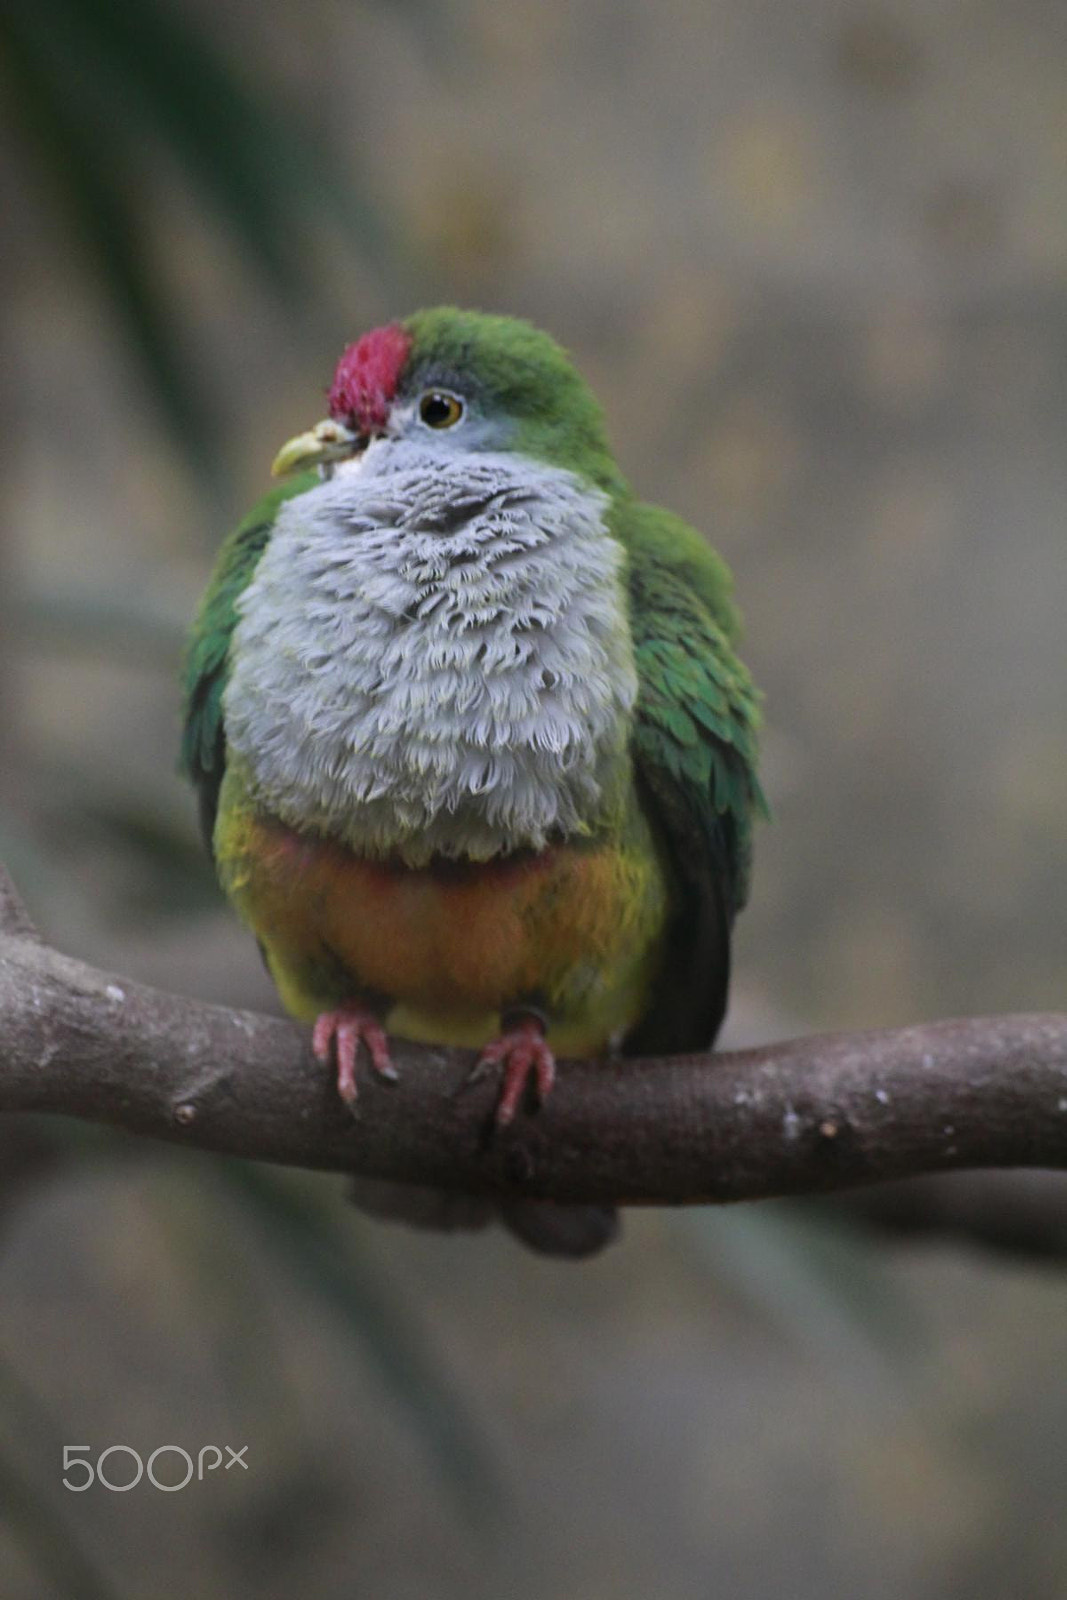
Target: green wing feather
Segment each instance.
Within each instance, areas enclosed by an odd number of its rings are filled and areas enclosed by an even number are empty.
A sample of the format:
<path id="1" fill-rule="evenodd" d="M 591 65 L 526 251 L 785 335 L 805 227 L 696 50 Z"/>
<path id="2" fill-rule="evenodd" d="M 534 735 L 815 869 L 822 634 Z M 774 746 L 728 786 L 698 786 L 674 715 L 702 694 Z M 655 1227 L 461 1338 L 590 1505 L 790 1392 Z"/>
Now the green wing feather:
<path id="1" fill-rule="evenodd" d="M 627 550 L 631 625 L 639 682 L 632 750 L 644 804 L 665 845 L 675 873 L 676 911 L 668 955 L 647 1019 L 627 1040 L 628 1051 L 649 1053 L 705 1048 L 714 1040 L 726 1008 L 731 924 L 748 895 L 753 820 L 767 810 L 756 775 L 759 698 L 734 648 L 739 628 L 728 568 L 694 529 L 664 510 L 626 500 L 616 506 L 612 529 Z"/>
<path id="2" fill-rule="evenodd" d="M 188 642 L 182 676 L 184 719 L 180 766 L 199 791 L 201 827 L 210 849 L 220 788 L 224 775 L 226 755 L 222 700 L 228 674 L 230 642 L 237 620 L 237 601 L 250 580 L 269 539 L 279 507 L 284 501 L 313 487 L 319 480 L 314 472 L 296 476 L 266 495 L 223 544 Z"/>

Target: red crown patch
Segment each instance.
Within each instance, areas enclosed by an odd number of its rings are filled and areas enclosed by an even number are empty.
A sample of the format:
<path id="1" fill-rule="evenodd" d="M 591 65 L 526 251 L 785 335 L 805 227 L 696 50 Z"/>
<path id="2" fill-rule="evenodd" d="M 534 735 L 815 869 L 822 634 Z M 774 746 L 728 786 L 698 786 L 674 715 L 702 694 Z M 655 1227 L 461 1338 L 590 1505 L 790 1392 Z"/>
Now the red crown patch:
<path id="1" fill-rule="evenodd" d="M 396 322 L 370 331 L 346 348 L 338 363 L 329 395 L 330 416 L 361 433 L 371 433 L 383 427 L 412 343 L 411 336 Z"/>

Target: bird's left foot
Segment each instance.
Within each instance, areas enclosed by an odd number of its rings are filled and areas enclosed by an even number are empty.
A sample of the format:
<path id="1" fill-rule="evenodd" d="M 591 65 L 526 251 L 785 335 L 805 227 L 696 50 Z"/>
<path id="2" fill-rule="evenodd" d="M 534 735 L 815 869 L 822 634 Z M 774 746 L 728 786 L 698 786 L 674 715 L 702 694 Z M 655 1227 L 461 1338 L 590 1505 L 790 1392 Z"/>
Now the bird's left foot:
<path id="1" fill-rule="evenodd" d="M 479 1077 L 491 1068 L 503 1065 L 502 1085 L 495 1116 L 498 1126 L 508 1126 L 514 1118 L 530 1078 L 534 1078 L 539 1100 L 543 1103 L 554 1085 L 556 1072 L 555 1057 L 545 1038 L 545 1024 L 537 1017 L 527 1016 L 517 1021 L 483 1050 L 475 1070 Z"/>
<path id="2" fill-rule="evenodd" d="M 395 1081 L 398 1075 L 390 1057 L 386 1034 L 375 1014 L 365 1007 L 349 1005 L 319 1015 L 314 1025 L 312 1045 L 315 1058 L 327 1065 L 330 1061 L 332 1050 L 336 1045 L 337 1092 L 350 1110 L 354 1110 L 357 1099 L 356 1063 L 360 1042 L 366 1046 L 374 1070 L 384 1079 Z"/>

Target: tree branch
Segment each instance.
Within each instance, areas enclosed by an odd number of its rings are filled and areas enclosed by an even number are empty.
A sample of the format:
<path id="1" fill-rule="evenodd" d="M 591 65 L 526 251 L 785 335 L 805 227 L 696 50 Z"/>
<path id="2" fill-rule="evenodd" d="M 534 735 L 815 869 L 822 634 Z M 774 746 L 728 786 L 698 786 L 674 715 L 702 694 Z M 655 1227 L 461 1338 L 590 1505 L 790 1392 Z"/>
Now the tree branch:
<path id="1" fill-rule="evenodd" d="M 692 1203 L 823 1192 L 894 1178 L 968 1167 L 1067 1167 L 1067 1015 L 1040 1015 L 958 1020 L 896 1030 L 808 1037 L 759 1049 L 657 1060 L 567 1061 L 549 1103 L 501 1131 L 493 1126 L 496 1086 L 490 1079 L 468 1084 L 472 1053 L 393 1042 L 400 1082 L 389 1086 L 364 1075 L 358 1117 L 351 1117 L 338 1100 L 329 1074 L 311 1058 L 307 1031 L 268 1016 L 216 1007 L 110 977 L 39 942 L 6 878 L 0 881 L 0 1110 L 58 1113 L 231 1155 L 466 1191 L 599 1203 Z"/>
<path id="2" fill-rule="evenodd" d="M 0 936 L 34 942 L 39 941 L 39 935 L 31 920 L 23 902 L 6 868 L 0 863 Z"/>

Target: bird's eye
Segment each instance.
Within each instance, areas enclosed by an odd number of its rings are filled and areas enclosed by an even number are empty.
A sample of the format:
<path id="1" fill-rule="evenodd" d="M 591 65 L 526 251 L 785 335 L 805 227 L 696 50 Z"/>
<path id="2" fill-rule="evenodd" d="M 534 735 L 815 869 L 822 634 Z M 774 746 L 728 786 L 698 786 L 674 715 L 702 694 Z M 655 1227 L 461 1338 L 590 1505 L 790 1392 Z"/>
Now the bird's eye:
<path id="1" fill-rule="evenodd" d="M 428 427 L 439 430 L 454 427 L 464 415 L 464 403 L 459 397 L 446 391 L 432 390 L 422 395 L 419 402 L 419 415 L 422 422 Z"/>

